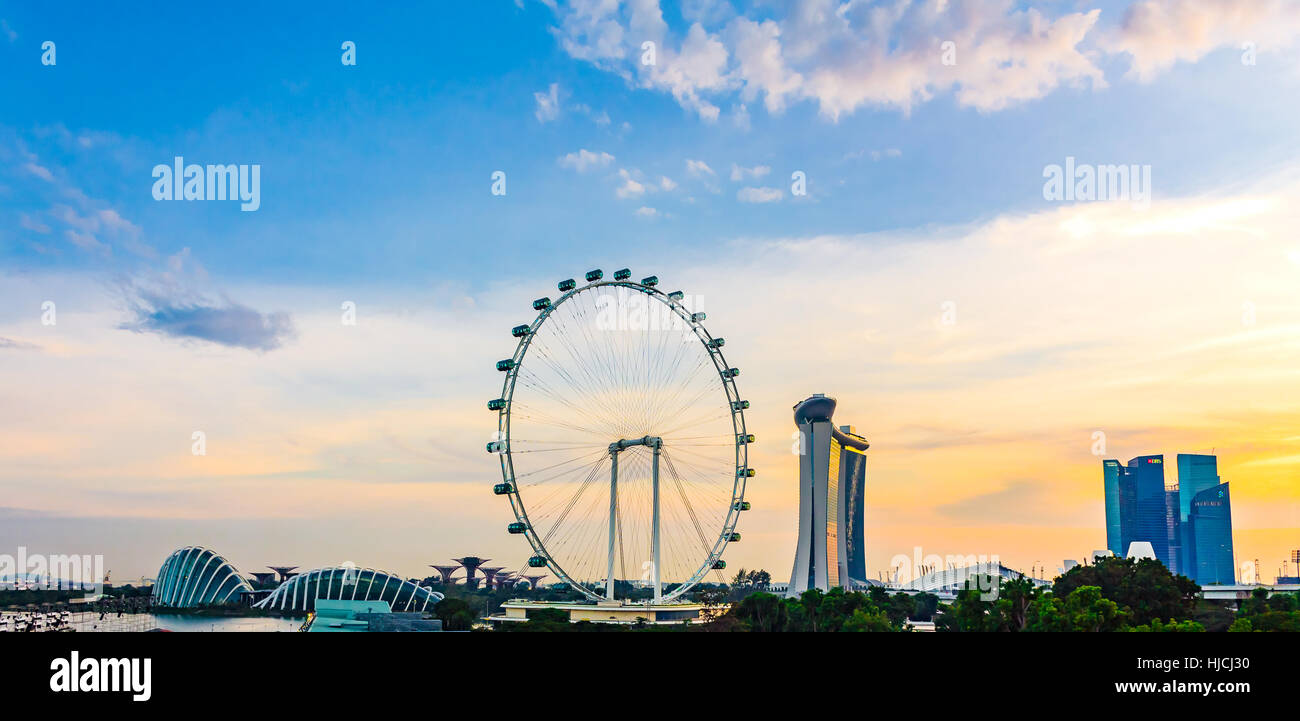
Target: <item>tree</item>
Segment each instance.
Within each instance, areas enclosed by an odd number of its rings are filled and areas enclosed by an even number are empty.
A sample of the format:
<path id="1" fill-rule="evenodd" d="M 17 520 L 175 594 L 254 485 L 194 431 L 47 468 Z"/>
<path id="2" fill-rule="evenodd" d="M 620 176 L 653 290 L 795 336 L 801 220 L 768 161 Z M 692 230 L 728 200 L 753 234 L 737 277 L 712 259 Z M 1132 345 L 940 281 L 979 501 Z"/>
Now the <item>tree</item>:
<path id="1" fill-rule="evenodd" d="M 458 598 L 445 598 L 435 606 L 434 615 L 441 620 L 445 631 L 469 631 L 477 618 L 466 601 Z"/>
<path id="2" fill-rule="evenodd" d="M 1134 627 L 1128 630 L 1135 632 L 1205 632 L 1205 627 L 1198 622 L 1189 620 L 1180 622 L 1171 620 L 1168 624 L 1163 623 L 1157 618 L 1152 621 L 1150 625 L 1142 625 Z"/>
<path id="3" fill-rule="evenodd" d="M 702 604 L 701 618 L 706 624 L 715 621 L 727 612 L 727 603 L 729 596 L 729 587 L 703 587 L 696 591 L 696 600 Z"/>
<path id="4" fill-rule="evenodd" d="M 749 629 L 756 632 L 777 632 L 784 631 L 789 621 L 788 607 L 784 599 L 769 593 L 759 592 L 750 595 L 732 609 L 732 613 L 738 618 L 746 623 Z"/>
<path id="5" fill-rule="evenodd" d="M 925 592 L 921 592 L 913 596 L 914 604 L 913 612 L 909 619 L 915 621 L 932 621 L 939 607 L 939 599 L 937 595 Z"/>
<path id="6" fill-rule="evenodd" d="M 1198 604 L 1200 588 L 1194 581 L 1183 576 L 1175 576 L 1159 561 L 1152 559 L 1137 560 L 1111 557 L 1098 559 L 1094 565 L 1074 567 L 1056 579 L 1052 592 L 1058 598 L 1066 598 L 1079 587 L 1092 586 L 1100 589 L 1102 597 L 1112 600 L 1122 609 L 1127 609 L 1131 624 L 1148 625 L 1154 618 L 1186 620 L 1193 615 Z"/>
<path id="7" fill-rule="evenodd" d="M 858 607 L 843 624 L 841 630 L 847 632 L 886 632 L 895 630 L 893 622 L 885 613 L 878 610 L 870 612 Z"/>

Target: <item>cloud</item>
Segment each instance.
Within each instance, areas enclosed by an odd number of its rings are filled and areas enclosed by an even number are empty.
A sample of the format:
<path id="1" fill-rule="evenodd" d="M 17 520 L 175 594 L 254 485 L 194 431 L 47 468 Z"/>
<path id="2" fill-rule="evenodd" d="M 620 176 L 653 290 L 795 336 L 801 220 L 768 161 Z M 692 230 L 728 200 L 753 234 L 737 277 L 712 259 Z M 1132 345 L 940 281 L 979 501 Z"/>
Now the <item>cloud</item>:
<path id="1" fill-rule="evenodd" d="M 598 112 L 591 108 L 589 105 L 580 103 L 573 106 L 574 110 L 590 119 L 599 126 L 608 126 L 611 122 L 610 117 L 606 111 L 602 110 Z"/>
<path id="2" fill-rule="evenodd" d="M 105 256 L 109 256 L 112 254 L 111 247 L 106 244 L 99 241 L 92 233 L 76 230 L 70 228 L 64 230 L 64 235 L 67 240 L 77 247 L 93 254 Z"/>
<path id="3" fill-rule="evenodd" d="M 29 162 L 24 165 L 24 169 L 30 173 L 48 182 L 53 182 L 54 178 L 50 170 L 45 167 L 40 165 L 35 162 Z"/>
<path id="4" fill-rule="evenodd" d="M 1107 35 L 1102 44 L 1108 51 L 1127 54 L 1132 58 L 1128 75 L 1146 83 L 1178 62 L 1195 62 L 1219 48 L 1230 47 L 1241 49 L 1244 43 L 1251 42 L 1260 50 L 1289 45 L 1300 36 L 1300 14 L 1294 0 L 1199 0 L 1195 3 L 1175 0 L 1143 0 L 1132 5 L 1127 9 L 1119 26 Z"/>
<path id="5" fill-rule="evenodd" d="M 620 198 L 625 198 L 637 197 L 645 193 L 646 189 L 644 185 L 633 178 L 631 173 L 625 169 L 619 169 L 619 177 L 624 181 L 616 191 L 616 195 Z"/>
<path id="6" fill-rule="evenodd" d="M 752 179 L 757 180 L 769 174 L 771 170 L 770 166 L 758 165 L 751 168 L 745 168 L 733 163 L 730 176 L 731 180 L 737 182 L 747 179 Z"/>
<path id="7" fill-rule="evenodd" d="M 1009 0 L 949 0 L 945 2 L 895 2 L 887 5 L 811 0 L 776 9 L 760 20 L 701 11 L 683 34 L 673 34 L 663 20 L 658 0 L 641 0 L 625 10 L 617 2 L 581 2 L 555 6 L 561 47 L 573 57 L 618 74 L 639 86 L 671 94 L 682 107 L 711 122 L 720 115 L 715 99 L 733 96 L 746 103 L 762 98 L 768 113 L 781 113 L 791 102 L 815 102 L 823 116 L 835 120 L 864 106 L 892 107 L 905 112 L 940 93 L 952 93 L 961 105 L 988 112 L 1042 97 L 1064 84 L 1090 83 L 1094 87 L 1105 87 L 1104 75 L 1081 45 L 1099 18 L 1099 11 L 1050 14 Z M 643 42 L 655 42 L 655 63 L 642 63 Z M 944 42 L 955 43 L 956 63 L 942 63 Z"/>
<path id="8" fill-rule="evenodd" d="M 614 156 L 606 152 L 595 152 L 582 149 L 565 155 L 556 160 L 561 167 L 575 170 L 579 173 L 583 173 L 593 168 L 605 167 L 615 160 Z"/>
<path id="9" fill-rule="evenodd" d="M 705 161 L 690 159 L 686 159 L 686 169 L 688 174 L 694 177 L 698 177 L 706 175 L 713 176 L 717 174 L 712 169 Z"/>
<path id="10" fill-rule="evenodd" d="M 170 338 L 207 341 L 219 345 L 265 351 L 279 348 L 298 334 L 295 325 L 288 312 L 262 313 L 218 293 L 219 300 L 214 300 L 202 289 L 208 286 L 209 276 L 203 266 L 193 259 L 190 249 L 186 248 L 166 258 L 161 270 L 150 274 L 143 274 L 123 281 L 120 290 L 132 319 L 118 324 L 118 328 L 139 333 L 153 333 Z"/>
<path id="11" fill-rule="evenodd" d="M 780 201 L 784 194 L 782 190 L 777 188 L 763 187 L 747 187 L 739 190 L 737 194 L 737 199 L 742 202 L 751 203 L 766 203 Z"/>
<path id="12" fill-rule="evenodd" d="M 148 332 L 172 338 L 203 340 L 220 345 L 263 351 L 276 349 L 295 336 L 295 328 L 289 313 L 277 312 L 263 314 L 251 308 L 229 301 L 216 305 L 204 305 L 197 302 L 174 301 L 154 296 L 145 295 L 140 297 L 133 311 L 135 319 L 118 327 L 140 333 Z"/>
<path id="13" fill-rule="evenodd" d="M 769 113 L 778 113 L 784 110 L 788 98 L 797 97 L 805 81 L 801 74 L 789 68 L 784 59 L 780 42 L 781 28 L 774 20 L 766 20 L 761 23 L 739 17 L 729 25 L 727 29 L 734 51 L 736 63 L 735 73 L 742 83 L 744 99 L 751 100 L 760 94 L 764 95 L 765 106 Z"/>
<path id="14" fill-rule="evenodd" d="M 10 27 L 6 20 L 0 18 L 0 31 L 7 39 L 11 43 L 15 42 L 19 35 Z"/>
<path id="15" fill-rule="evenodd" d="M 50 226 L 33 218 L 25 213 L 20 214 L 20 227 L 42 234 L 47 234 L 51 232 Z"/>
<path id="16" fill-rule="evenodd" d="M 642 206 L 635 211 L 635 215 L 644 218 L 653 218 L 658 216 L 659 212 L 654 207 Z"/>
<path id="17" fill-rule="evenodd" d="M 558 118 L 560 111 L 559 93 L 558 84 L 552 82 L 547 91 L 534 93 L 536 105 L 535 116 L 539 123 L 551 122 Z"/>
<path id="18" fill-rule="evenodd" d="M 11 350 L 38 350 L 41 346 L 23 341 L 16 340 L 4 337 L 0 337 L 0 349 Z"/>
<path id="19" fill-rule="evenodd" d="M 659 183 L 661 189 L 665 191 L 672 191 L 677 187 L 677 183 L 666 176 L 661 176 Z"/>
<path id="20" fill-rule="evenodd" d="M 742 103 L 732 107 L 732 121 L 735 128 L 743 132 L 748 132 L 751 128 L 751 119 L 746 105 Z"/>

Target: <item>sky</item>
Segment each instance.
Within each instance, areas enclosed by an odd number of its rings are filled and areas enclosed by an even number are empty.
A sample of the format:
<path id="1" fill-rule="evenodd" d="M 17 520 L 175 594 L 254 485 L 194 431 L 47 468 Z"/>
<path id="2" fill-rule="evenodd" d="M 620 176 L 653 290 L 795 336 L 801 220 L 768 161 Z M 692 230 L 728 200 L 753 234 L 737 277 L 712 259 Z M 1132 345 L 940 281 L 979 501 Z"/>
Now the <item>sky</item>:
<path id="1" fill-rule="evenodd" d="M 427 565 L 470 553 L 521 566 L 529 549 L 502 528 L 513 516 L 488 490 L 500 474 L 483 447 L 497 427 L 483 403 L 501 388 L 493 363 L 514 348 L 506 330 L 533 317 L 527 303 L 587 269 L 629 267 L 698 296 L 742 375 L 758 470 L 728 565 L 789 573 L 797 524 L 791 406 L 814 392 L 838 398 L 837 418 L 870 439 L 866 519 L 869 575 L 884 574 L 897 554 L 996 555 L 1013 568 L 1056 567 L 1105 546 L 1100 459 L 1214 450 L 1232 491 L 1236 557 L 1270 579 L 1300 539 L 1300 241 L 1293 233 L 1300 215 L 1300 14 L 1288 0 L 1089 2 L 943 1 L 490 0 L 391 8 L 339 3 L 258 8 L 0 4 L 0 553 L 102 553 L 116 580 L 152 576 L 173 548 L 206 544 L 248 573 L 270 564 L 327 565 L 345 561 L 423 576 Z M 258 202 L 157 200 L 154 167 L 184 162 L 259 166 Z M 1064 166 L 1136 166 L 1128 197 L 1052 196 L 1044 178 Z M 342 304 L 355 303 L 356 325 L 340 323 Z M 193 455 L 193 432 L 205 433 L 206 455 Z"/>

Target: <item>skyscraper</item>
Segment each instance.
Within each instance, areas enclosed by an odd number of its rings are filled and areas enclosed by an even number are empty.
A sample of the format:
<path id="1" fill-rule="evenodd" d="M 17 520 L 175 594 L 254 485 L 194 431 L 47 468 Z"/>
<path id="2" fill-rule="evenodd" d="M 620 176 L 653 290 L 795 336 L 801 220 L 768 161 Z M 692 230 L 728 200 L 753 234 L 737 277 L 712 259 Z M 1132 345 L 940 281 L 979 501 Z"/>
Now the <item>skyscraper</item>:
<path id="1" fill-rule="evenodd" d="M 1126 556 L 1134 542 L 1150 543 L 1155 554 L 1172 572 L 1187 576 L 1202 585 L 1233 583 L 1235 579 L 1230 500 L 1227 483 L 1222 483 L 1217 471 L 1217 459 L 1214 455 L 1178 454 L 1178 484 L 1165 488 L 1162 455 L 1140 456 L 1121 466 L 1117 460 L 1103 460 L 1107 540 L 1108 549 L 1118 556 Z"/>
<path id="2" fill-rule="evenodd" d="M 1108 548 L 1117 556 L 1126 556 L 1132 543 L 1138 541 L 1150 543 L 1158 559 L 1171 569 L 1177 567 L 1177 560 L 1171 557 L 1171 536 L 1176 537 L 1178 530 L 1170 530 L 1168 508 L 1171 503 L 1165 492 L 1163 455 L 1152 455 L 1135 457 L 1125 466 L 1120 466 L 1117 460 L 1110 459 L 1103 461 L 1103 473 L 1106 498 L 1107 536 Z"/>
<path id="3" fill-rule="evenodd" d="M 1201 490 L 1192 497 L 1186 527 L 1185 555 L 1187 574 L 1200 585 L 1235 583 L 1236 578 L 1232 531 L 1229 483 L 1221 483 Z"/>
<path id="4" fill-rule="evenodd" d="M 816 394 L 794 406 L 794 419 L 800 433 L 800 508 L 798 541 L 788 593 L 794 596 L 814 587 L 825 591 L 837 586 L 852 587 L 854 581 L 865 582 L 864 498 L 865 494 L 865 451 L 870 447 L 866 439 L 854 433 L 851 426 L 834 427 L 832 420 L 837 401 L 822 394 Z"/>
<path id="5" fill-rule="evenodd" d="M 1191 518 L 1194 501 L 1201 493 L 1219 486 L 1221 482 L 1217 469 L 1217 457 L 1213 455 L 1193 454 L 1178 454 L 1177 459 L 1179 482 L 1179 516 L 1182 539 L 1182 573 L 1200 583 L 1216 583 L 1212 580 L 1202 581 L 1202 578 L 1216 578 L 1220 575 L 1216 572 L 1202 576 L 1200 563 L 1197 558 L 1197 539 L 1194 534 Z M 1227 541 L 1228 566 L 1233 567 L 1230 526 Z M 1216 522 L 1207 520 L 1206 527 L 1214 526 Z M 1235 572 L 1229 572 L 1229 578 L 1235 578 Z"/>
<path id="6" fill-rule="evenodd" d="M 1131 519 L 1123 513 L 1132 509 L 1132 499 L 1121 500 L 1122 491 L 1131 488 L 1131 484 L 1121 484 L 1121 479 L 1126 473 L 1118 460 L 1110 459 L 1103 461 L 1103 469 L 1107 540 L 1107 549 L 1118 558 L 1124 556 L 1129 540 L 1124 534 L 1124 530 L 1131 527 Z"/>

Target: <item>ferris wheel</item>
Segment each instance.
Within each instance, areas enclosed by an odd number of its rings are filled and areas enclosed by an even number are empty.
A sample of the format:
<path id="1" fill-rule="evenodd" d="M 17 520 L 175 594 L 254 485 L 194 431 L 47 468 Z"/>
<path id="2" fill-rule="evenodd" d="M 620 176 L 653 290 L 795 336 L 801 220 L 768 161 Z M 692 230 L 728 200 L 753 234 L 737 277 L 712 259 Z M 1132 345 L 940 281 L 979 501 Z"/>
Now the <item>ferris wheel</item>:
<path id="1" fill-rule="evenodd" d="M 710 571 L 726 568 L 721 556 L 727 544 L 741 540 L 736 528 L 739 514 L 751 506 L 743 499 L 747 480 L 756 474 L 748 463 L 748 446 L 755 438 L 746 431 L 744 411 L 749 405 L 736 390 L 737 368 L 728 365 L 723 354 L 724 339 L 708 333 L 700 303 L 678 291 L 663 293 L 654 275 L 634 282 L 629 269 L 620 269 L 607 281 L 600 269 L 586 273 L 584 286 L 572 278 L 558 283 L 559 296 L 534 299 L 535 320 L 511 329 L 518 343 L 513 355 L 496 364 L 505 375 L 501 395 L 487 404 L 498 416 L 498 433 L 486 450 L 499 456 L 502 479 L 493 492 L 508 497 L 515 517 L 507 531 L 524 536 L 533 549 L 527 565 L 546 568 L 592 601 L 615 600 L 616 580 L 630 582 L 623 589 L 649 588 L 654 603 L 669 603 L 689 590 Z"/>

